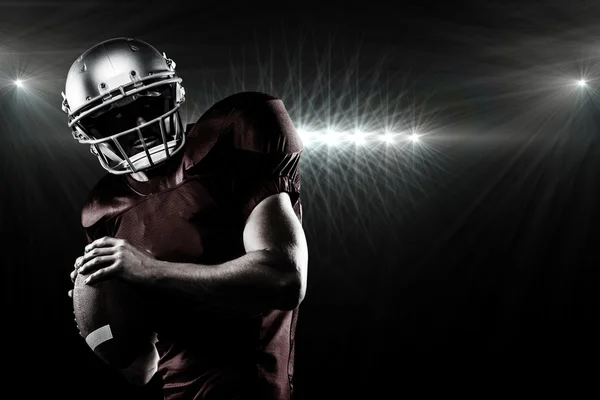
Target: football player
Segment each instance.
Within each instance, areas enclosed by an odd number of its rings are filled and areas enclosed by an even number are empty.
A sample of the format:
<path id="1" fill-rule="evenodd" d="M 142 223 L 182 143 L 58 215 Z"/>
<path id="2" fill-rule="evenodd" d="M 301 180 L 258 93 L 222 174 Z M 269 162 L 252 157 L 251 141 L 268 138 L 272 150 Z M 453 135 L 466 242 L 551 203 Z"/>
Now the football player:
<path id="1" fill-rule="evenodd" d="M 212 106 L 194 123 L 184 126 L 178 110 L 186 95 L 173 61 L 146 42 L 129 38 L 114 38 L 91 47 L 74 62 L 67 76 L 62 106 L 75 139 L 88 146 L 108 173 L 95 185 L 83 207 L 80 219 L 89 243 L 75 263 L 71 278 L 85 277 L 87 286 L 117 279 L 139 287 L 148 295 L 158 339 L 153 351 L 120 372 L 134 384 L 146 384 L 156 372 L 161 377 L 165 399 L 245 399 L 286 400 L 292 398 L 295 336 L 298 308 L 306 293 L 308 252 L 302 225 L 299 164 L 303 145 L 281 100 L 268 94 L 253 92 L 235 93 Z"/>

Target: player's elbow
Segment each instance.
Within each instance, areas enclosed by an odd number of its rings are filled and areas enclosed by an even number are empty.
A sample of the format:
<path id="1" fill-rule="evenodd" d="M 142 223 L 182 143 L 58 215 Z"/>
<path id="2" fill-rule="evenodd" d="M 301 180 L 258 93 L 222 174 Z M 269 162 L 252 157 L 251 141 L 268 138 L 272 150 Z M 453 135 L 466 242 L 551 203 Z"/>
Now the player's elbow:
<path id="1" fill-rule="evenodd" d="M 298 307 L 304 299 L 306 290 L 299 273 L 289 273 L 284 280 L 281 292 L 282 294 L 278 308 L 282 310 L 292 310 Z"/>
<path id="2" fill-rule="evenodd" d="M 137 358 L 129 367 L 119 370 L 120 374 L 131 384 L 139 387 L 147 385 L 157 371 L 158 365 L 159 355 L 156 348 L 153 344 L 150 352 Z"/>
<path id="3" fill-rule="evenodd" d="M 124 370 L 120 371 L 122 376 L 131 384 L 135 386 L 140 387 L 147 385 L 149 383 L 156 372 L 156 368 L 151 371 L 126 371 Z"/>
<path id="4" fill-rule="evenodd" d="M 298 307 L 304 299 L 306 292 L 306 264 L 300 256 L 299 258 L 287 259 L 286 264 L 283 269 L 284 271 L 280 283 L 280 294 L 281 294 L 277 308 L 283 310 L 292 310 Z"/>

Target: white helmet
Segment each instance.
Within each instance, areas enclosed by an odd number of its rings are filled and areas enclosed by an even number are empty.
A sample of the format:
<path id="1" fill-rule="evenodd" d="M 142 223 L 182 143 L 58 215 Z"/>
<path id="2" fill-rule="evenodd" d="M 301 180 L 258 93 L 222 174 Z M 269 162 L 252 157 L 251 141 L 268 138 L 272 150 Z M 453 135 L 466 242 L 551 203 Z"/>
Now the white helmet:
<path id="1" fill-rule="evenodd" d="M 140 40 L 128 38 L 115 38 L 100 43 L 85 51 L 73 64 L 68 73 L 63 98 L 62 109 L 68 116 L 68 125 L 72 130 L 73 137 L 81 143 L 90 145 L 91 152 L 97 156 L 103 168 L 114 174 L 124 174 L 137 172 L 152 168 L 168 159 L 184 147 L 185 134 L 178 110 L 185 99 L 185 90 L 175 72 L 175 62 L 149 44 Z"/>

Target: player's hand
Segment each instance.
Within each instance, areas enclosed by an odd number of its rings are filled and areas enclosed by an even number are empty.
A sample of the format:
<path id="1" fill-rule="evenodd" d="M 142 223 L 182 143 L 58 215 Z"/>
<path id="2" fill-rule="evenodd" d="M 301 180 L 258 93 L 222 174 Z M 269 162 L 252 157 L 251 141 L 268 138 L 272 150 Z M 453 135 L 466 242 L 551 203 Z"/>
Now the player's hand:
<path id="1" fill-rule="evenodd" d="M 82 257 L 78 257 L 75 261 L 73 270 L 70 274 L 70 278 L 73 284 L 74 284 L 77 276 Z M 73 294 L 73 290 L 72 289 L 68 291 L 69 298 L 70 296 L 71 298 Z"/>
<path id="2" fill-rule="evenodd" d="M 90 284 L 98 283 L 107 279 L 120 278 L 131 282 L 142 283 L 146 282 L 152 278 L 152 273 L 158 261 L 147 251 L 143 251 L 130 244 L 124 240 L 106 236 L 96 240 L 85 247 L 85 254 L 78 259 L 79 269 L 73 273 L 76 274 L 89 275 L 83 283 Z"/>

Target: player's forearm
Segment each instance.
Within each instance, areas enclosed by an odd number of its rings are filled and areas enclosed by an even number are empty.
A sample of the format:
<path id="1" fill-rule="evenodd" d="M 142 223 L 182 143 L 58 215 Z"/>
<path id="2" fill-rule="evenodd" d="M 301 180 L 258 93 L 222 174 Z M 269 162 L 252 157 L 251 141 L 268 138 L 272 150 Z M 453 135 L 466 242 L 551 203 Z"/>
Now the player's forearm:
<path id="1" fill-rule="evenodd" d="M 178 263 L 157 261 L 157 268 L 153 268 L 154 283 L 163 288 L 173 290 L 199 300 L 234 308 L 256 311 L 263 311 L 273 309 L 293 309 L 301 302 L 304 295 L 303 279 L 297 265 L 281 253 L 264 250 L 248 253 L 234 260 L 217 265 L 203 265 L 188 263 Z"/>

